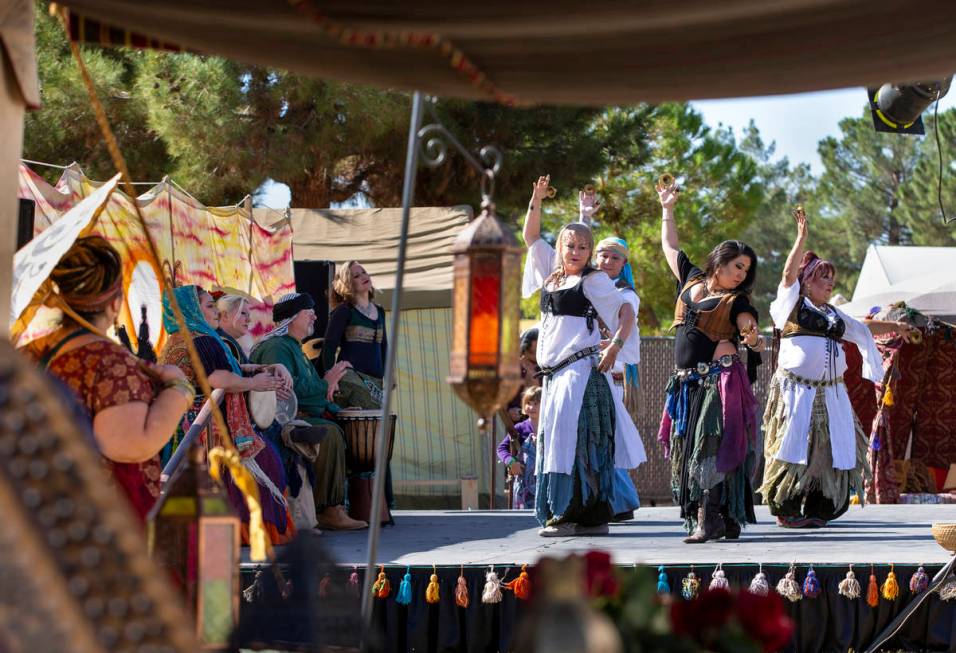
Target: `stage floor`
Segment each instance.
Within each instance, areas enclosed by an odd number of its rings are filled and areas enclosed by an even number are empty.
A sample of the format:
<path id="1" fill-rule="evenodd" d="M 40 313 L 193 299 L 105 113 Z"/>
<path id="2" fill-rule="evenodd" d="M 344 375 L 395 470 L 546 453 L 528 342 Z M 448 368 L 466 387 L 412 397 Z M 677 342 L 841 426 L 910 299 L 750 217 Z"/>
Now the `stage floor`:
<path id="1" fill-rule="evenodd" d="M 536 562 L 541 556 L 559 556 L 595 548 L 611 552 L 617 564 L 641 563 L 648 564 L 783 563 L 791 562 L 821 564 L 945 563 L 949 556 L 934 540 L 929 529 L 934 521 L 956 521 L 956 505 L 872 505 L 864 507 L 852 506 L 847 513 L 827 527 L 814 530 L 789 530 L 777 527 L 765 506 L 756 506 L 758 523 L 747 528 L 739 540 L 710 542 L 700 545 L 683 544 L 683 534 L 677 507 L 652 507 L 639 509 L 633 521 L 611 525 L 608 537 L 543 538 L 537 535 L 537 524 L 529 511 L 395 511 L 396 526 L 383 528 L 378 553 L 378 563 L 390 565 L 508 565 Z M 319 536 L 327 551 L 340 564 L 366 564 L 367 531 L 325 532 Z"/>

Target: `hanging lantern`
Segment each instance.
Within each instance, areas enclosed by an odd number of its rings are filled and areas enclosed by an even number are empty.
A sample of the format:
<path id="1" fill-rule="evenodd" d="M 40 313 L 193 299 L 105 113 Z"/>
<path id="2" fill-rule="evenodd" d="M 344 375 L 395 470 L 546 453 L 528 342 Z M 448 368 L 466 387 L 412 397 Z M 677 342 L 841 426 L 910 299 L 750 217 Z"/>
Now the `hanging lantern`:
<path id="1" fill-rule="evenodd" d="M 171 477 L 163 495 L 147 516 L 149 552 L 169 574 L 184 595 L 188 609 L 194 614 L 197 638 L 206 650 L 226 649 L 229 645 L 231 633 L 238 623 L 239 605 L 240 522 L 231 509 L 225 489 L 209 475 L 203 448 L 194 443 L 187 453 L 186 460 Z"/>
<path id="2" fill-rule="evenodd" d="M 520 277 L 521 250 L 515 237 L 496 217 L 494 205 L 487 199 L 483 202 L 481 214 L 459 234 L 452 246 L 454 258 L 453 338 L 448 381 L 460 398 L 478 413 L 480 426 L 484 428 L 494 413 L 517 392 L 521 383 L 519 359 Z"/>

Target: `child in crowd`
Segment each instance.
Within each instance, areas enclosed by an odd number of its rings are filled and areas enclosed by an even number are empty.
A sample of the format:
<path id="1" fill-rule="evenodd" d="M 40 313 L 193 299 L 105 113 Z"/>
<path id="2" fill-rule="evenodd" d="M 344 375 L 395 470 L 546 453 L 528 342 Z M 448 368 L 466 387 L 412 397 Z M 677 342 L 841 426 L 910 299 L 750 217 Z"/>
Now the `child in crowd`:
<path id="1" fill-rule="evenodd" d="M 499 460 L 506 465 L 508 472 L 513 478 L 512 494 L 513 498 L 512 509 L 530 509 L 534 507 L 535 487 L 536 434 L 540 407 L 541 387 L 535 386 L 526 389 L 522 396 L 521 405 L 523 412 L 528 418 L 516 424 L 515 428 L 521 440 L 513 447 L 511 434 L 506 434 L 497 449 Z"/>

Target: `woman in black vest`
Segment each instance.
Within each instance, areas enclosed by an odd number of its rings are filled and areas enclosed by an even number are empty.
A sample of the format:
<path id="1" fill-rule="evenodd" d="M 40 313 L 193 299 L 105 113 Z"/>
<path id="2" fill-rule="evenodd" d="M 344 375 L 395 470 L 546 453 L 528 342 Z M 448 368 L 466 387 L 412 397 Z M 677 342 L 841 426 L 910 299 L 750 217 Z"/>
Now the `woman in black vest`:
<path id="1" fill-rule="evenodd" d="M 611 505 L 615 467 L 631 470 L 646 459 L 642 442 L 622 403 L 611 393 L 609 373 L 624 342 L 619 317 L 624 298 L 606 274 L 589 266 L 595 245 L 590 228 L 580 222 L 566 225 L 557 236 L 556 251 L 540 237 L 540 209 L 549 185 L 549 177 L 541 177 L 534 185 L 523 234 L 528 250 L 522 289 L 526 297 L 541 289 L 541 316 L 536 358 L 544 379 L 537 440 L 535 514 L 542 527 L 540 536 L 606 535 L 613 512 Z M 613 334 L 611 345 L 601 352 L 599 317 Z M 636 338 L 636 329 L 630 329 L 630 338 Z"/>

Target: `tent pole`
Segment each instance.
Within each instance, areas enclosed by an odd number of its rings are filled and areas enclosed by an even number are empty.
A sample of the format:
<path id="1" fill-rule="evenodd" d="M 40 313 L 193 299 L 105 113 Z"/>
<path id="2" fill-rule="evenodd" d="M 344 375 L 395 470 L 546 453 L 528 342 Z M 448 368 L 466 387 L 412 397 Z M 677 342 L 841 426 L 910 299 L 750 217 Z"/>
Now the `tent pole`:
<path id="1" fill-rule="evenodd" d="M 361 608 L 365 634 L 370 632 L 372 623 L 372 601 L 371 588 L 377 556 L 378 541 L 381 529 L 381 513 L 387 463 L 387 437 L 395 374 L 396 353 L 399 341 L 400 311 L 411 207 L 413 200 L 418 161 L 419 139 L 419 130 L 422 121 L 423 99 L 420 90 L 413 93 L 402 197 L 402 220 L 388 336 L 390 343 L 388 350 L 383 384 L 382 419 L 379 425 L 376 447 L 375 468 L 367 547 L 367 562 L 364 577 Z M 363 639 L 363 650 L 367 650 L 369 640 Z"/>

